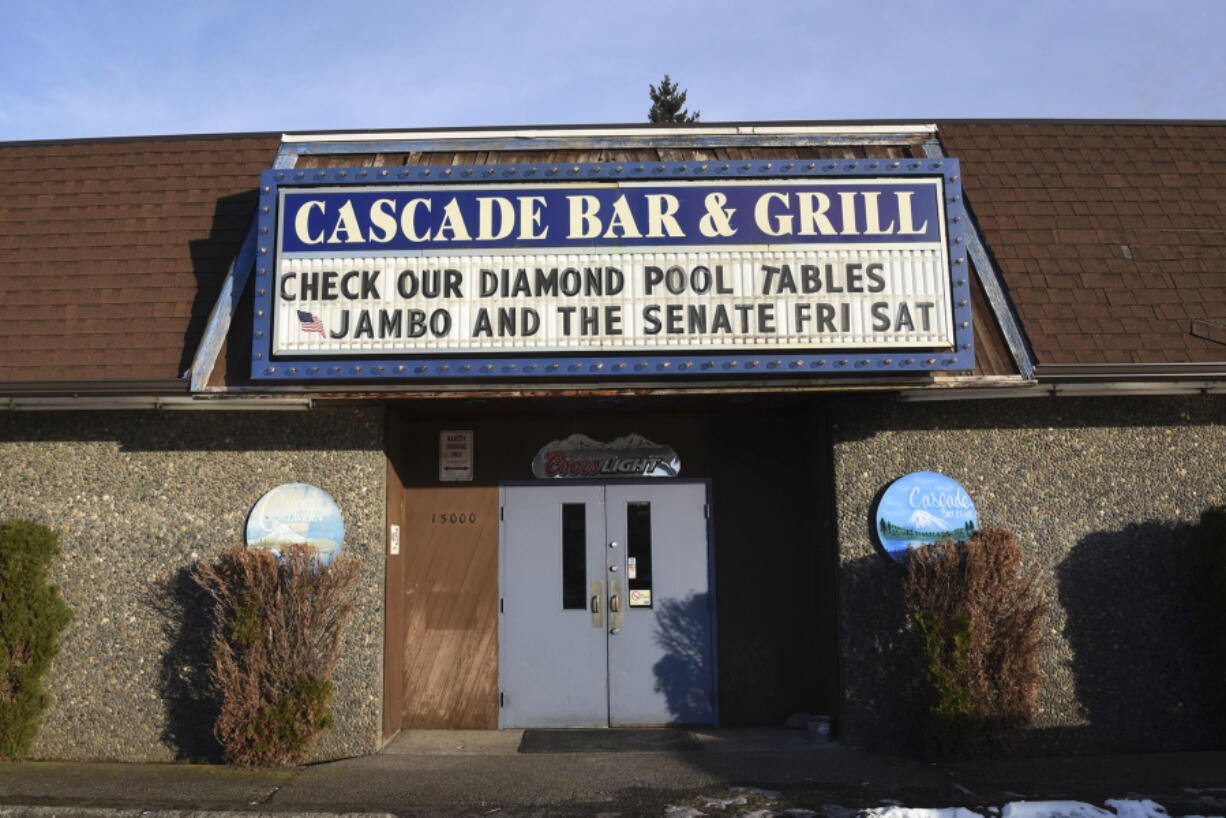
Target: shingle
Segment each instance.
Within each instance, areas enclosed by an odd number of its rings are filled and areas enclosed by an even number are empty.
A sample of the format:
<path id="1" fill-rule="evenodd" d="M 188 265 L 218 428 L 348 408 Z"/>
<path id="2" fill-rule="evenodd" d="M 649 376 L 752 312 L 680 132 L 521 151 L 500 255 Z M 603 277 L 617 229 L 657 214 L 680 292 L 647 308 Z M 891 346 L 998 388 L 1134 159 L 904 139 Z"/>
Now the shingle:
<path id="1" fill-rule="evenodd" d="M 1189 334 L 1190 317 L 1226 317 L 1226 231 L 1226 126 L 989 122 L 942 125 L 939 132 L 946 153 L 960 159 L 966 195 L 1040 362 L 1091 363 L 1217 361 L 1226 360 L 1226 347 Z M 19 380 L 53 360 L 61 365 L 125 379 L 175 378 L 184 356 L 190 353 L 256 203 L 258 172 L 272 163 L 278 143 L 274 137 L 240 137 L 221 139 L 183 138 L 0 146 L 0 381 Z M 344 163 L 482 161 L 469 153 L 430 156 L 344 157 Z M 596 158 L 563 151 L 546 161 L 643 161 L 644 152 L 609 151 Z M 722 158 L 767 157 L 772 151 L 710 151 Z M 868 155 L 864 149 L 808 151 L 812 156 Z M 490 160 L 515 161 L 523 154 L 501 153 Z M 313 166 L 328 166 L 333 157 L 311 157 Z M 71 322 L 91 340 L 64 329 Z"/>
<path id="2" fill-rule="evenodd" d="M 193 304 L 214 301 L 221 277 L 237 250 L 255 206 L 259 173 L 274 162 L 278 140 L 260 136 L 210 139 L 119 140 L 56 144 L 38 143 L 0 145 L 0 195 L 6 214 L 0 221 L 0 345 L 0 382 L 48 378 L 44 368 L 52 363 L 72 371 L 70 378 L 105 377 L 133 380 L 176 378 L 186 348 L 198 342 L 189 330 Z M 8 320 L 12 308 L 20 309 L 21 320 Z"/>
<path id="3" fill-rule="evenodd" d="M 1191 337 L 1188 321 L 1174 320 L 1181 315 L 1226 316 L 1226 232 L 1221 228 L 1226 206 L 1226 126 L 1168 124 L 996 123 L 990 128 L 961 123 L 939 126 L 945 153 L 960 158 L 967 201 L 976 213 L 1011 213 L 1024 233 L 980 219 L 985 239 L 1001 269 L 1010 294 L 1040 363 L 1208 362 L 1226 360 L 1226 347 Z M 1106 306 L 1107 315 L 1094 314 L 1099 326 L 1069 324 L 1068 304 L 1072 300 Z M 1026 261 L 1040 256 L 1033 245 L 1045 215 L 1058 223 L 1048 236 L 1042 268 Z M 1057 281 L 1078 280 L 1077 292 L 1054 288 Z M 1042 186 L 1033 184 L 1037 166 L 1042 180 Z"/>

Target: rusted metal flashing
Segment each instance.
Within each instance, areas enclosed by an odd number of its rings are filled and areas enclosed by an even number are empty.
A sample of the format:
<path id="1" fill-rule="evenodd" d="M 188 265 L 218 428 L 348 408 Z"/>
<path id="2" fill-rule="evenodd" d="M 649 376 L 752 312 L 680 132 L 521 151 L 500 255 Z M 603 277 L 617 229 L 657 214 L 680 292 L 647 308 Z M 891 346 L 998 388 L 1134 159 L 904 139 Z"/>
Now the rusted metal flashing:
<path id="1" fill-rule="evenodd" d="M 930 387 L 935 381 L 925 374 L 909 378 L 884 377 L 876 378 L 857 377 L 853 380 L 833 378 L 725 381 L 684 382 L 668 381 L 663 383 L 638 381 L 611 384 L 582 381 L 548 384 L 537 382 L 510 381 L 497 384 L 470 382 L 441 384 L 436 382 L 343 387 L 332 384 L 309 384 L 281 387 L 213 387 L 198 396 L 223 399 L 228 395 L 251 394 L 256 395 L 310 396 L 316 399 L 379 400 L 398 397 L 421 398 L 496 399 L 500 398 L 645 396 L 701 394 L 731 396 L 756 393 L 795 394 L 837 391 L 872 391 Z"/>
<path id="2" fill-rule="evenodd" d="M 552 139 L 571 139 L 588 140 L 630 138 L 640 142 L 675 137 L 691 141 L 700 138 L 723 137 L 741 137 L 749 139 L 777 136 L 793 139 L 804 137 L 830 137 L 857 140 L 878 135 L 917 139 L 930 138 L 937 133 L 937 125 L 930 123 L 877 123 L 815 125 L 802 123 L 695 125 L 676 126 L 636 125 L 480 128 L 367 132 L 321 132 L 302 134 L 284 133 L 282 143 L 356 143 L 368 145 L 384 142 L 441 141 L 451 145 L 479 140 L 508 140 L 537 142 Z"/>
<path id="3" fill-rule="evenodd" d="M 520 138 L 502 139 L 424 140 L 356 142 L 287 143 L 295 156 L 318 155 L 425 153 L 452 151 L 490 151 L 543 152 L 565 150 L 613 150 L 641 148 L 647 146 L 658 149 L 755 148 L 902 146 L 915 144 L 926 138 L 925 134 L 907 133 L 903 134 L 870 134 L 855 136 L 817 135 L 745 135 L 685 136 L 580 137 L 566 138 L 546 137 L 529 140 Z"/>

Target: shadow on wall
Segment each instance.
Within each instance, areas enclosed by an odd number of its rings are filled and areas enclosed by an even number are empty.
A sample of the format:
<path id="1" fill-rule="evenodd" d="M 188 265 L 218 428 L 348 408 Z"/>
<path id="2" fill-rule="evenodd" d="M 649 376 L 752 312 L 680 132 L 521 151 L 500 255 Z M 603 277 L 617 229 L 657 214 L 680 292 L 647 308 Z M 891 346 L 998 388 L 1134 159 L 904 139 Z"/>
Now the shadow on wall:
<path id="1" fill-rule="evenodd" d="M 208 237 L 192 240 L 189 244 L 192 268 L 197 280 L 196 295 L 191 308 L 191 316 L 185 335 L 178 371 L 182 372 L 191 367 L 196 348 L 204 332 L 208 318 L 218 298 L 227 272 L 240 250 L 249 225 L 257 210 L 259 191 L 253 189 L 218 199 Z M 249 357 L 251 325 L 249 310 L 245 324 L 233 323 L 238 335 L 245 343 L 237 344 L 232 341 L 230 346 L 241 346 L 242 363 L 246 365 L 238 370 L 239 377 L 245 377 L 250 361 Z M 242 291 L 235 293 L 231 307 L 237 315 L 239 297 L 243 297 L 250 303 L 252 299 L 247 293 L 254 290 L 249 279 Z"/>
<path id="2" fill-rule="evenodd" d="M 1150 521 L 1115 531 L 1093 533 L 1080 540 L 1056 570 L 1060 602 L 1066 613 L 1065 635 L 1073 653 L 1072 665 L 1077 698 L 1090 725 L 1077 731 L 1056 729 L 1053 733 L 1067 733 L 1064 740 L 1077 744 L 1081 732 L 1090 744 L 1063 748 L 1069 750 L 1158 751 L 1209 748 L 1217 744 L 1212 713 L 1211 679 L 1207 659 L 1207 637 L 1197 612 L 1197 568 L 1187 526 Z"/>
<path id="3" fill-rule="evenodd" d="M 158 690 L 166 707 L 166 718 L 161 741 L 175 752 L 176 759 L 182 761 L 221 762 L 221 748 L 213 734 L 213 726 L 220 711 L 220 700 L 210 687 L 209 670 L 212 665 L 210 645 L 210 598 L 191 577 L 190 567 L 180 568 L 151 602 L 164 623 L 164 633 L 168 647 L 162 659 L 158 681 Z"/>
<path id="4" fill-rule="evenodd" d="M 657 605 L 655 641 L 666 654 L 653 667 L 656 691 L 664 695 L 673 722 L 679 724 L 706 724 L 714 721 L 714 671 L 711 652 L 712 637 L 709 593 L 691 595 L 683 600 L 667 600 Z"/>
<path id="5" fill-rule="evenodd" d="M 1150 752 L 1205 749 L 1220 746 L 1213 716 L 1212 682 L 1207 655 L 1207 636 L 1197 611 L 1197 568 L 1187 526 L 1150 521 L 1115 531 L 1094 532 L 1080 540 L 1048 576 L 1065 615 L 1064 635 L 1071 650 L 1072 691 L 1048 688 L 1043 696 L 1063 719 L 1072 719 L 1079 710 L 1087 723 L 1034 728 L 1024 737 L 1017 753 L 1024 755 L 1057 753 Z M 914 656 L 904 626 L 901 569 L 886 557 L 876 554 L 843 564 L 840 594 L 844 620 L 843 649 L 845 674 L 844 729 L 854 743 L 880 752 L 918 752 L 920 695 L 914 683 Z M 1049 652 L 1042 661 L 1045 665 L 1057 659 Z M 1053 685 L 1050 671 L 1044 685 Z"/>
<path id="6" fill-rule="evenodd" d="M 371 451 L 383 447 L 383 416 L 381 407 L 347 407 L 318 407 L 310 411 L 285 412 L 217 411 L 203 412 L 153 411 L 126 411 L 0 412 L 0 443 L 16 442 L 116 443 L 120 452 L 190 453 L 241 452 L 326 452 Z"/>
<path id="7" fill-rule="evenodd" d="M 845 619 L 842 636 L 844 695 L 841 724 L 835 727 L 853 743 L 879 752 L 916 753 L 921 749 L 918 716 L 920 708 L 914 676 L 916 667 L 913 644 L 904 628 L 903 579 L 902 566 L 880 552 L 845 563 L 841 569 L 840 601 Z"/>

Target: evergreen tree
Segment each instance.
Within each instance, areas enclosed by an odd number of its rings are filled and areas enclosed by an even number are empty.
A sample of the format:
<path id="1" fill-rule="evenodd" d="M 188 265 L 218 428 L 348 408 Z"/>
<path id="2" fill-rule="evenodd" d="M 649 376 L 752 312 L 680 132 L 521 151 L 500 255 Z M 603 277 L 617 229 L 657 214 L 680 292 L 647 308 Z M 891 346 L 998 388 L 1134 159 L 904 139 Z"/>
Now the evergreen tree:
<path id="1" fill-rule="evenodd" d="M 60 552 L 58 535 L 48 527 L 29 521 L 0 521 L 0 759 L 23 758 L 30 752 L 50 698 L 43 688 L 42 679 L 59 649 L 58 637 L 73 616 L 61 596 L 58 587 L 47 581 L 47 571 Z"/>
<path id="2" fill-rule="evenodd" d="M 652 106 L 649 112 L 649 123 L 685 123 L 699 121 L 700 112 L 696 111 L 691 113 L 684 109 L 687 92 L 679 89 L 666 73 L 659 86 L 649 85 L 649 91 L 652 102 Z"/>

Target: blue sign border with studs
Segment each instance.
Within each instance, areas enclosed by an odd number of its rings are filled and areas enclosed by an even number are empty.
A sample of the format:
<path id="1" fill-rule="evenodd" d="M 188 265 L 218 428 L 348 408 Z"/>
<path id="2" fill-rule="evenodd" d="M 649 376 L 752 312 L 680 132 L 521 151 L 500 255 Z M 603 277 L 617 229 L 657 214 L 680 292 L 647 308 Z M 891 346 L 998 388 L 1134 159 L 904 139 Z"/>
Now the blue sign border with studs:
<path id="1" fill-rule="evenodd" d="M 731 162 L 692 162 L 474 165 L 372 168 L 278 169 L 264 171 L 261 178 L 251 370 L 253 380 L 266 382 L 515 379 L 682 377 L 875 374 L 973 370 L 975 360 L 971 324 L 969 266 L 965 249 L 966 210 L 963 203 L 958 159 L 946 159 L 762 160 Z M 598 354 L 541 353 L 458 355 L 376 355 L 366 358 L 294 355 L 275 357 L 272 346 L 275 272 L 278 252 L 278 205 L 283 193 L 305 188 L 347 189 L 364 186 L 489 184 L 616 181 L 621 180 L 728 180 L 769 183 L 773 180 L 856 179 L 865 180 L 934 177 L 943 196 L 954 335 L 954 348 L 873 350 L 841 349 L 802 350 L 755 347 L 711 354 L 691 350 Z"/>

